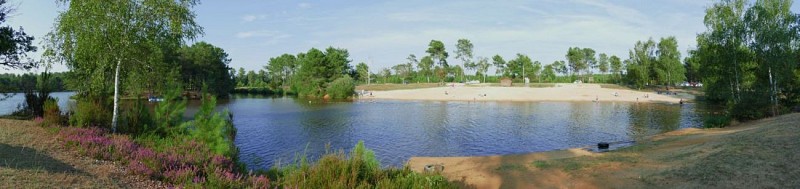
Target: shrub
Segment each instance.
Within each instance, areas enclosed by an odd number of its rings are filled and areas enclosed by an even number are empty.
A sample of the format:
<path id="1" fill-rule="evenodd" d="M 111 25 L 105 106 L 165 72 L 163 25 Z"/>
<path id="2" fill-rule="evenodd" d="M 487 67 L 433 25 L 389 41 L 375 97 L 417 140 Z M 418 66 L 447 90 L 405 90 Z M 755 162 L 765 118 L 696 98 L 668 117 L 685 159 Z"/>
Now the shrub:
<path id="1" fill-rule="evenodd" d="M 337 79 L 330 83 L 326 90 L 327 94 L 330 95 L 331 98 L 336 99 L 344 99 L 353 96 L 355 89 L 355 81 L 351 78 L 346 75 L 342 77 Z"/>
<path id="2" fill-rule="evenodd" d="M 143 145 L 136 144 L 125 135 L 109 135 L 105 129 L 95 128 L 64 128 L 59 132 L 58 137 L 67 147 L 77 150 L 80 154 L 102 160 L 109 160 L 121 162 L 131 174 L 141 175 L 160 180 L 172 185 L 196 188 L 269 188 L 271 183 L 269 179 L 263 175 L 245 174 L 238 173 L 233 160 L 227 157 L 212 153 L 204 143 L 181 137 L 162 138 L 154 135 L 144 136 Z M 158 145 L 162 150 L 154 150 L 147 145 Z"/>
<path id="3" fill-rule="evenodd" d="M 716 115 L 710 115 L 704 119 L 704 127 L 709 128 L 720 128 L 729 125 L 732 119 L 730 116 L 726 115 L 720 115 L 714 114 Z"/>
<path id="4" fill-rule="evenodd" d="M 320 158 L 316 165 L 309 165 L 302 156 L 295 164 L 284 167 L 274 168 L 270 172 L 276 173 L 277 181 L 275 185 L 285 188 L 458 188 L 454 184 L 450 183 L 442 175 L 416 173 L 405 167 L 400 169 L 394 168 L 381 169 L 380 164 L 375 157 L 373 152 L 365 147 L 363 141 L 359 141 L 350 153 L 348 157 L 342 152 L 327 154 Z"/>
<path id="5" fill-rule="evenodd" d="M 111 121 L 112 111 L 111 104 L 101 98 L 90 98 L 83 98 L 78 100 L 74 112 L 70 117 L 69 121 L 71 126 L 85 127 L 92 126 L 108 128 Z"/>
<path id="6" fill-rule="evenodd" d="M 152 121 L 154 126 L 151 128 L 147 128 L 146 131 L 162 136 L 168 136 L 176 134 L 179 130 L 180 126 L 183 122 L 183 115 L 186 109 L 187 102 L 186 99 L 180 96 L 180 92 L 176 90 L 168 91 L 164 94 L 164 101 L 158 102 L 154 109 L 153 119 Z"/>
<path id="7" fill-rule="evenodd" d="M 188 134 L 192 138 L 203 142 L 209 146 L 215 153 L 231 157 L 235 157 L 237 153 L 236 147 L 233 143 L 235 135 L 235 129 L 230 121 L 225 118 L 229 115 L 227 110 L 220 112 L 214 112 L 214 107 L 216 107 L 216 98 L 210 95 L 205 95 L 202 101 L 201 107 L 195 115 L 194 120 L 186 122 L 181 126 Z"/>
<path id="8" fill-rule="evenodd" d="M 64 120 L 65 120 L 61 113 L 61 112 L 57 103 L 57 99 L 50 98 L 44 102 L 43 109 L 43 120 L 42 125 L 45 126 L 60 125 L 64 124 Z"/>
<path id="9" fill-rule="evenodd" d="M 118 129 L 122 132 L 131 134 L 137 136 L 154 130 L 153 118 L 152 117 L 149 108 L 145 104 L 143 100 L 137 98 L 131 105 L 127 106 L 122 106 L 124 107 L 121 114 L 121 122 Z"/>

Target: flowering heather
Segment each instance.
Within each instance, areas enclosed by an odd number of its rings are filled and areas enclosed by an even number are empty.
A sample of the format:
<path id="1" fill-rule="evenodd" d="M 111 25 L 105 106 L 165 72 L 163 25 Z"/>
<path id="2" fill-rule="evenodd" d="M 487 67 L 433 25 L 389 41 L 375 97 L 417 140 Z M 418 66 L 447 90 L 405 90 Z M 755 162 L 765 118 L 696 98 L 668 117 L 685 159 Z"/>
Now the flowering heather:
<path id="1" fill-rule="evenodd" d="M 236 172 L 234 161 L 227 157 L 213 153 L 204 143 L 193 140 L 187 140 L 175 139 L 172 144 L 159 151 L 134 143 L 128 136 L 108 134 L 106 130 L 98 128 L 78 128 L 70 127 L 61 129 L 58 135 L 59 140 L 64 142 L 65 146 L 76 150 L 83 155 L 103 160 L 119 161 L 126 165 L 129 173 L 158 179 L 177 186 L 204 186 L 226 188 L 268 188 L 270 183 L 267 177 L 249 174 L 245 175 Z"/>

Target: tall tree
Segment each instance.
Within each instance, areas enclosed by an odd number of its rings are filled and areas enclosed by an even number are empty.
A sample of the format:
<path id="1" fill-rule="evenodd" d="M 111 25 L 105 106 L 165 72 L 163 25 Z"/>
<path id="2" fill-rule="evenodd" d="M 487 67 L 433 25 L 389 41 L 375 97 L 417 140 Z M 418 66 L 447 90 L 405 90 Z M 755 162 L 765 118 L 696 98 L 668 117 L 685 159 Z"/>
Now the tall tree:
<path id="1" fill-rule="evenodd" d="M 539 61 L 535 61 L 533 64 L 531 71 L 528 75 L 532 78 L 537 78 L 537 81 L 541 83 L 541 74 L 542 66 L 540 62 Z"/>
<path id="2" fill-rule="evenodd" d="M 622 74 L 623 66 L 620 58 L 615 55 L 612 55 L 609 59 L 610 68 L 611 72 L 615 75 L 616 79 L 619 80 Z"/>
<path id="3" fill-rule="evenodd" d="M 769 91 L 769 93 L 753 94 L 762 99 L 768 99 L 771 104 L 770 110 L 773 116 L 778 114 L 779 103 L 782 97 L 796 96 L 790 88 L 793 88 L 792 84 L 798 80 L 796 73 L 798 66 L 798 48 L 797 44 L 800 40 L 800 22 L 798 14 L 791 12 L 790 8 L 793 2 L 790 0 L 757 0 L 754 5 L 747 10 L 744 18 L 747 34 L 747 39 L 752 39 L 749 44 L 749 48 L 755 53 L 754 61 L 757 65 L 754 70 L 755 80 L 756 85 L 751 87 L 759 91 Z M 798 101 L 795 99 L 789 99 L 789 101 Z"/>
<path id="4" fill-rule="evenodd" d="M 234 83 L 229 73 L 230 67 L 228 66 L 231 60 L 226 52 L 222 49 L 205 42 L 199 42 L 189 46 L 183 46 L 178 52 L 184 88 L 190 90 L 201 91 L 205 85 L 208 92 L 218 97 L 227 97 L 228 93 L 234 88 Z"/>
<path id="5" fill-rule="evenodd" d="M 496 73 L 494 74 L 500 74 L 503 76 L 508 76 L 507 68 L 507 64 L 505 60 L 499 55 L 496 55 L 492 57 L 493 65 L 494 65 L 496 69 Z"/>
<path id="6" fill-rule="evenodd" d="M 363 62 L 360 63 L 356 65 L 357 80 L 362 80 L 362 82 L 367 83 L 367 81 L 369 78 L 369 68 L 367 64 Z"/>
<path id="7" fill-rule="evenodd" d="M 118 104 L 120 92 L 120 77 L 139 74 L 143 75 L 152 74 L 152 79 L 162 78 L 154 76 L 161 73 L 151 73 L 152 68 L 159 67 L 170 67 L 164 64 L 166 57 L 180 47 L 184 41 L 193 39 L 203 31 L 194 21 L 195 15 L 190 9 L 197 4 L 197 0 L 155 0 L 147 1 L 125 0 L 120 1 L 88 0 L 75 1 L 59 0 L 62 4 L 67 4 L 68 8 L 57 17 L 54 30 L 50 35 L 50 41 L 58 56 L 65 60 L 68 66 L 76 75 L 78 80 L 87 81 L 87 85 L 79 90 L 85 93 L 96 94 L 107 94 L 109 87 L 109 76 L 113 74 L 113 87 L 114 99 L 113 114 L 111 126 L 113 131 L 116 131 L 119 108 Z"/>
<path id="8" fill-rule="evenodd" d="M 447 74 L 447 70 L 449 70 L 449 66 L 447 62 L 447 59 L 449 55 L 445 48 L 444 44 L 440 41 L 436 40 L 431 40 L 430 44 L 429 42 L 429 47 L 426 51 L 432 59 L 436 61 L 438 65 L 442 68 L 443 71 L 440 70 L 440 71 L 436 73 L 439 77 L 441 82 L 444 82 L 444 78 Z"/>
<path id="9" fill-rule="evenodd" d="M 672 36 L 665 38 L 661 38 L 657 46 L 658 46 L 657 54 L 658 54 L 656 65 L 653 67 L 656 71 L 656 80 L 660 83 L 669 86 L 685 80 L 685 70 L 681 63 L 680 54 L 678 50 L 678 46 L 676 38 Z"/>
<path id="10" fill-rule="evenodd" d="M 600 53 L 598 59 L 598 68 L 601 73 L 606 74 L 609 70 L 609 57 L 604 53 Z"/>
<path id="11" fill-rule="evenodd" d="M 427 82 L 430 83 L 430 75 L 432 74 L 434 63 L 433 58 L 432 60 L 431 56 L 424 56 L 420 61 L 418 65 L 418 67 L 421 73 L 425 75 L 426 77 Z"/>
<path id="12" fill-rule="evenodd" d="M 629 52 L 629 64 L 627 67 L 627 78 L 629 83 L 637 87 L 637 88 L 641 88 L 649 84 L 652 80 L 652 76 L 654 75 L 652 67 L 656 59 L 655 52 L 656 54 L 656 46 L 655 42 L 651 39 L 645 42 L 637 41 L 633 49 Z"/>
<path id="13" fill-rule="evenodd" d="M 593 72 L 592 70 L 597 68 L 597 60 L 595 56 L 596 53 L 594 49 L 590 48 L 584 48 L 582 49 L 581 49 L 583 53 L 582 59 L 583 63 L 585 66 L 584 68 L 587 74 L 591 75 Z"/>
<path id="14" fill-rule="evenodd" d="M 556 77 L 555 73 L 554 64 L 548 64 L 550 65 L 545 65 L 542 71 L 541 78 L 546 82 L 554 82 Z"/>
<path id="15" fill-rule="evenodd" d="M 483 83 L 487 82 L 486 81 L 486 80 L 488 69 L 491 65 L 489 62 L 488 58 L 482 57 L 478 57 L 477 65 L 478 67 L 478 71 L 483 77 Z"/>
<path id="16" fill-rule="evenodd" d="M 699 60 L 700 58 L 698 54 L 697 56 L 698 51 L 696 50 L 691 50 L 689 51 L 688 52 L 688 56 L 684 58 L 684 66 L 686 71 L 685 76 L 688 82 L 695 83 L 700 81 L 700 75 L 699 70 L 700 64 Z"/>
<path id="17" fill-rule="evenodd" d="M 568 49 L 566 56 L 565 56 L 567 60 L 568 66 L 572 72 L 573 75 L 578 74 L 583 70 L 587 68 L 586 62 L 584 60 L 585 52 L 584 54 L 583 50 L 577 47 L 572 47 Z"/>
<path id="18" fill-rule="evenodd" d="M 736 104 L 740 101 L 743 84 L 744 72 L 752 67 L 749 63 L 750 50 L 745 47 L 745 26 L 744 19 L 746 0 L 730 0 L 728 1 L 720 1 L 707 8 L 704 23 L 708 31 L 699 34 L 697 38 L 698 48 L 698 52 L 701 56 L 701 61 L 700 72 L 703 73 L 703 82 L 707 98 L 712 101 L 731 102 L 731 104 Z"/>
<path id="19" fill-rule="evenodd" d="M 467 39 L 459 39 L 457 42 L 456 46 L 456 50 L 453 52 L 456 54 L 456 58 L 461 60 L 463 65 L 464 70 L 474 70 L 477 68 L 477 64 L 476 64 L 472 61 L 473 55 L 473 49 L 474 45 Z"/>
<path id="20" fill-rule="evenodd" d="M 566 64 L 565 61 L 561 60 L 563 61 L 555 61 L 551 64 L 555 72 L 562 74 L 566 76 L 568 73 L 569 69 L 568 69 Z"/>
<path id="21" fill-rule="evenodd" d="M 270 86 L 275 89 L 284 87 L 290 84 L 291 79 L 296 71 L 297 65 L 297 59 L 294 55 L 290 54 L 284 54 L 277 57 L 270 58 L 267 66 L 265 66 L 269 74 L 267 74 L 271 77 L 270 82 Z"/>
<path id="22" fill-rule="evenodd" d="M 531 73 L 533 65 L 532 64 L 532 60 L 526 55 L 519 53 L 517 53 L 517 55 L 515 59 L 510 60 L 507 64 L 512 78 L 516 78 L 521 77 L 524 79 L 528 75 L 529 71 Z"/>

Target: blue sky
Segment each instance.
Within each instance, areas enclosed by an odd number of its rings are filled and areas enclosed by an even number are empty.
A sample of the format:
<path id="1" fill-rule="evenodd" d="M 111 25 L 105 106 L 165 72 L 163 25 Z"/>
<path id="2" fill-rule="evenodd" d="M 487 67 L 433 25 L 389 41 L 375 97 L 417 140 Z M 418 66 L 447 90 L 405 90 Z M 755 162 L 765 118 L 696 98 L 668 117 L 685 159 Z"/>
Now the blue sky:
<path id="1" fill-rule="evenodd" d="M 526 54 L 546 65 L 558 60 L 564 60 L 567 48 L 575 46 L 593 48 L 599 53 L 605 53 L 627 59 L 629 50 L 637 40 L 674 36 L 678 39 L 679 48 L 684 56 L 686 51 L 695 47 L 695 35 L 706 30 L 703 24 L 704 11 L 713 1 L 691 0 L 648 1 L 636 0 L 549 0 L 527 1 L 438 1 L 416 0 L 380 1 L 300 1 L 208 0 L 195 7 L 198 22 L 204 29 L 205 35 L 199 38 L 224 49 L 232 57 L 231 67 L 252 70 L 261 69 L 270 58 L 286 53 L 295 54 L 313 48 L 325 48 L 329 46 L 348 49 L 354 65 L 359 62 L 368 62 L 372 72 L 404 62 L 409 53 L 422 57 L 431 39 L 442 40 L 451 54 L 449 62 L 459 64 L 452 53 L 459 38 L 467 38 L 473 42 L 475 56 L 488 57 L 498 54 L 509 60 L 517 53 Z M 16 14 L 9 20 L 9 24 L 15 27 L 21 26 L 39 42 L 52 27 L 55 18 L 60 10 L 54 0 L 11 0 L 11 4 L 18 5 Z M 792 8 L 792 12 L 800 12 L 796 3 Z M 57 71 L 65 70 L 65 66 L 56 66 Z M 0 70 L 0 72 L 21 72 L 12 70 Z M 32 56 L 39 59 L 39 52 Z"/>

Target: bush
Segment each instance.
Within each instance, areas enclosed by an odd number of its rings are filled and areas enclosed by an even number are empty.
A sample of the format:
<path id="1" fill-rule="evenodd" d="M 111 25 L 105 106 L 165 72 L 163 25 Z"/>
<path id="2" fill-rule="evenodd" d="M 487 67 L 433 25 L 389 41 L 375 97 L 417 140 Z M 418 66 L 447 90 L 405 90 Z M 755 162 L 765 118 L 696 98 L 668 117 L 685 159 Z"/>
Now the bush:
<path id="1" fill-rule="evenodd" d="M 280 168 L 274 168 L 270 172 L 276 173 L 275 177 L 277 178 L 275 185 L 284 188 L 458 188 L 453 184 L 448 182 L 445 178 L 440 175 L 430 174 L 422 174 L 411 171 L 407 166 L 401 169 L 393 168 L 381 169 L 380 164 L 375 157 L 373 152 L 365 147 L 363 141 L 359 141 L 350 153 L 348 157 L 342 152 L 327 154 L 320 158 L 316 165 L 309 165 L 302 156 L 301 160 L 292 165 Z"/>
<path id="2" fill-rule="evenodd" d="M 67 147 L 77 150 L 80 154 L 98 159 L 116 161 L 120 162 L 127 167 L 129 173 L 158 179 L 172 185 L 193 188 L 267 188 L 271 185 L 266 176 L 250 174 L 241 174 L 236 172 L 234 161 L 226 157 L 212 153 L 204 143 L 189 139 L 180 137 L 162 138 L 154 135 L 144 136 L 142 140 L 143 145 L 137 144 L 124 135 L 109 135 L 106 130 L 98 128 L 64 128 L 59 132 L 58 137 Z M 154 149 L 147 146 L 154 145 L 160 148 Z"/>
<path id="3" fill-rule="evenodd" d="M 330 83 L 326 90 L 327 94 L 330 95 L 331 98 L 336 99 L 345 99 L 354 95 L 355 91 L 355 81 L 351 78 L 346 75 L 342 77 L 337 79 Z"/>
<path id="4" fill-rule="evenodd" d="M 98 127 L 109 128 L 112 116 L 112 109 L 111 104 L 101 98 L 82 98 L 77 101 L 76 108 L 71 116 L 70 115 L 69 121 L 71 126 L 86 127 L 93 126 Z"/>
<path id="5" fill-rule="evenodd" d="M 45 126 L 61 125 L 65 123 L 65 119 L 62 115 L 61 112 L 57 103 L 57 99 L 50 98 L 44 102 L 43 109 L 43 120 L 42 125 Z"/>
<path id="6" fill-rule="evenodd" d="M 220 112 L 214 112 L 214 108 L 216 107 L 216 98 L 210 95 L 205 95 L 200 108 L 196 114 L 194 120 L 185 123 L 181 126 L 188 134 L 191 138 L 205 143 L 211 148 L 213 152 L 230 157 L 234 157 L 238 154 L 235 146 L 233 142 L 235 135 L 235 129 L 230 121 L 225 118 L 229 115 L 227 110 Z"/>
<path id="7" fill-rule="evenodd" d="M 149 108 L 145 105 L 144 100 L 137 99 L 129 106 L 123 106 L 125 107 L 121 112 L 121 122 L 118 129 L 122 132 L 131 134 L 135 136 L 138 136 L 147 132 L 151 132 L 155 130 L 154 128 L 153 119 L 150 112 Z"/>
<path id="8" fill-rule="evenodd" d="M 152 121 L 154 126 L 145 130 L 149 132 L 161 136 L 170 136 L 180 132 L 180 126 L 183 122 L 183 115 L 186 109 L 187 101 L 185 98 L 181 97 L 179 91 L 167 91 L 164 95 L 164 101 L 158 102 L 155 107 Z"/>
<path id="9" fill-rule="evenodd" d="M 730 116 L 726 115 L 718 115 L 714 114 L 716 115 L 710 115 L 704 119 L 704 127 L 707 128 L 721 128 L 727 126 L 731 123 L 732 118 Z"/>

